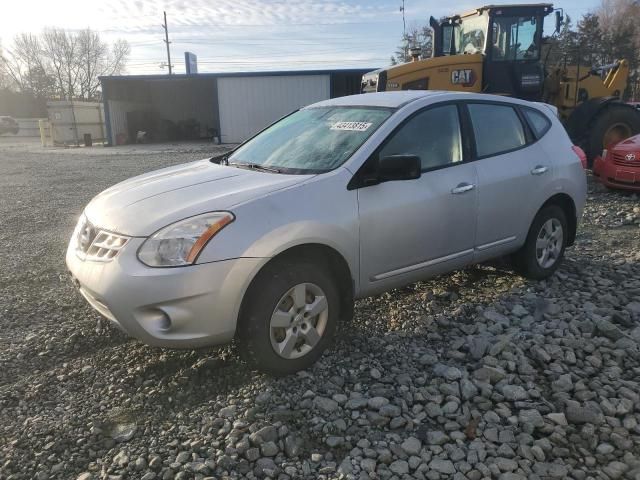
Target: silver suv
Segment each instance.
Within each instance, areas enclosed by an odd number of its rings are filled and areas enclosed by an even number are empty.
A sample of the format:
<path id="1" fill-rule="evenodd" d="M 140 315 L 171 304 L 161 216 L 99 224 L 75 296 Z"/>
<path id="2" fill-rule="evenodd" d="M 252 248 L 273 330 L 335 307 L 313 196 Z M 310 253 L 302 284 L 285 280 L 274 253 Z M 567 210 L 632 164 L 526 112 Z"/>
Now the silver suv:
<path id="1" fill-rule="evenodd" d="M 414 92 L 360 94 L 317 103 L 285 117 L 234 150 L 230 155 L 160 170 L 122 182 L 96 196 L 85 209 L 69 244 L 66 262 L 81 292 L 93 307 L 131 335 L 150 345 L 185 348 L 224 343 L 236 338 L 249 364 L 275 374 L 286 374 L 309 366 L 323 353 L 338 325 L 352 317 L 354 299 L 371 295 L 498 256 L 512 255 L 515 267 L 525 276 L 539 280 L 552 274 L 561 261 L 565 248 L 573 243 L 586 196 L 586 181 L 580 158 L 551 107 L 503 97 L 449 92 Z"/>

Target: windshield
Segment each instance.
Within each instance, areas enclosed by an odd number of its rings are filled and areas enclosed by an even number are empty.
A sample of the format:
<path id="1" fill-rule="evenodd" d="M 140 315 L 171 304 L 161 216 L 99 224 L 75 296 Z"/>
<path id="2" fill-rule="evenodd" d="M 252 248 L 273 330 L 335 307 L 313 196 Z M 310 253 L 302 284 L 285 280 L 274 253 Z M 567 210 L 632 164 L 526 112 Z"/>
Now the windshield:
<path id="1" fill-rule="evenodd" d="M 272 169 L 284 173 L 302 174 L 307 173 L 323 173 L 336 168 L 345 162 L 392 113 L 392 109 L 357 107 L 322 107 L 300 110 L 286 117 L 273 125 L 237 149 L 228 159 L 229 164 L 245 164 Z"/>
<path id="2" fill-rule="evenodd" d="M 493 21 L 492 44 L 492 59 L 497 61 L 516 60 L 535 60 L 539 59 L 538 22 L 536 16 L 519 16 L 517 17 L 495 17 Z"/>

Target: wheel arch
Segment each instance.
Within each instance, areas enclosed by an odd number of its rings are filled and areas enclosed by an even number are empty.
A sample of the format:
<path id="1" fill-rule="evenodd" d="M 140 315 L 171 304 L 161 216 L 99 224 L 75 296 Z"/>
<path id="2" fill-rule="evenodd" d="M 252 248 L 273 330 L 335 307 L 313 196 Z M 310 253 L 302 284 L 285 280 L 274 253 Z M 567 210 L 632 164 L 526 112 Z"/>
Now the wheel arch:
<path id="1" fill-rule="evenodd" d="M 567 242 L 567 246 L 572 246 L 575 242 L 577 227 L 577 212 L 575 203 L 569 195 L 565 193 L 557 193 L 545 201 L 545 202 L 538 210 L 534 216 L 534 219 L 542 209 L 548 206 L 553 205 L 559 206 L 564 212 L 566 216 L 569 229 Z"/>
<path id="2" fill-rule="evenodd" d="M 277 262 L 296 261 L 311 261 L 328 266 L 331 274 L 337 283 L 341 302 L 341 320 L 350 319 L 353 314 L 353 306 L 355 291 L 355 280 L 346 258 L 336 249 L 326 244 L 320 243 L 303 243 L 290 246 L 270 258 L 257 270 L 245 291 L 239 310 L 241 316 L 246 301 L 260 278 L 267 270 Z"/>

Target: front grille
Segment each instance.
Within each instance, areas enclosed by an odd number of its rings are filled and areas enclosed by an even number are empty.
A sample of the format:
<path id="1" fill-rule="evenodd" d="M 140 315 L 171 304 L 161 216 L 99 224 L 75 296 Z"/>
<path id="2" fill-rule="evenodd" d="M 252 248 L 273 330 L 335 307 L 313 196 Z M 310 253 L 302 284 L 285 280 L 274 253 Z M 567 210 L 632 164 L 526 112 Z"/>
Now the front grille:
<path id="1" fill-rule="evenodd" d="M 636 154 L 619 153 L 613 152 L 612 155 L 613 159 L 613 163 L 616 165 L 630 167 L 635 167 L 640 168 L 640 153 L 636 155 Z"/>
<path id="2" fill-rule="evenodd" d="M 83 216 L 80 220 L 76 229 L 76 254 L 83 260 L 106 262 L 112 260 L 126 244 L 129 238 L 124 236 L 98 229 L 89 222 L 87 218 Z"/>

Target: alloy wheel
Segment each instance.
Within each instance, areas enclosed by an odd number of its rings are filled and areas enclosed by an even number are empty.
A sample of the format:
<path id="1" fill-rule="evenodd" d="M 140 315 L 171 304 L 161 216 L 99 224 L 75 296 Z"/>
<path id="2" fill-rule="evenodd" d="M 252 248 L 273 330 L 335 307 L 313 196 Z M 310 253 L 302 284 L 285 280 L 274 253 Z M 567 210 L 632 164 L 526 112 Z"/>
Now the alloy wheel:
<path id="1" fill-rule="evenodd" d="M 327 327 L 329 310 L 326 295 L 320 287 L 312 283 L 301 283 L 288 290 L 280 299 L 270 319 L 270 338 L 273 349 L 281 357 L 287 359 L 294 359 L 302 357 L 312 351 L 321 339 Z"/>
<path id="2" fill-rule="evenodd" d="M 551 268 L 558 260 L 562 251 L 563 245 L 563 230 L 562 225 L 559 220 L 555 218 L 551 218 L 543 224 L 538 234 L 536 244 L 536 258 L 539 266 L 545 269 Z"/>

